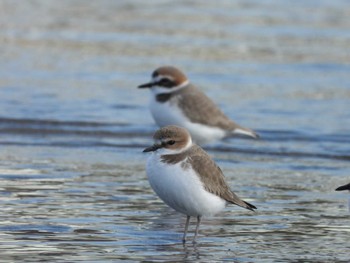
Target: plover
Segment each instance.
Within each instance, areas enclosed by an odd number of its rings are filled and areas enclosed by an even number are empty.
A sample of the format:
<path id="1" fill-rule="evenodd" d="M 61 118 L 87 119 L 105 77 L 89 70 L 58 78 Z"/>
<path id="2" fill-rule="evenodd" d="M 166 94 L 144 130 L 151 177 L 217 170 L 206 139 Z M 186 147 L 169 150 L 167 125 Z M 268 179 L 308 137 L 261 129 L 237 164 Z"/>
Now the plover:
<path id="1" fill-rule="evenodd" d="M 155 144 L 143 150 L 143 152 L 152 152 L 147 162 L 146 169 L 147 175 L 151 186 L 157 195 L 169 206 L 179 212 L 187 216 L 183 238 L 185 243 L 190 217 L 197 217 L 197 224 L 193 241 L 195 242 L 202 216 L 207 216 L 214 215 L 223 210 L 229 202 L 253 211 L 257 207 L 247 202 L 242 200 L 234 193 L 230 189 L 221 170 L 206 152 L 199 146 L 193 143 L 190 135 L 188 131 L 181 127 L 170 125 L 157 130 L 154 135 Z"/>
<path id="2" fill-rule="evenodd" d="M 150 82 L 145 84 L 139 85 L 138 88 L 150 88 L 151 91 L 150 110 L 157 125 L 161 127 L 168 125 L 177 125 L 186 128 L 190 133 L 194 141 L 199 144 L 206 143 L 221 139 L 232 134 L 237 134 L 249 136 L 253 138 L 258 138 L 258 134 L 248 128 L 244 128 L 228 118 L 214 103 L 214 102 L 195 86 L 191 84 L 185 74 L 175 67 L 169 66 L 164 66 L 155 70 L 152 74 L 152 78 Z"/>

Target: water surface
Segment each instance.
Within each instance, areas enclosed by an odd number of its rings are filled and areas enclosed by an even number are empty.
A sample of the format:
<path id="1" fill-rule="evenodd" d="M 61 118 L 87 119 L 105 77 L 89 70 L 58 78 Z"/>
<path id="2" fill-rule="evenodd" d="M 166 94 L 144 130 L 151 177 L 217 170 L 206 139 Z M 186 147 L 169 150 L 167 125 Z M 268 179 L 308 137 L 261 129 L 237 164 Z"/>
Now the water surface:
<path id="1" fill-rule="evenodd" d="M 350 88 L 349 66 L 350 56 L 350 7 L 346 1 L 282 1 L 220 1 L 204 3 L 199 1 L 65 1 L 0 1 L 0 161 L 0 252 L 2 261 L 136 261 L 165 261 L 294 262 L 348 262 L 350 218 L 347 209 L 348 194 L 333 191 L 337 187 L 350 181 L 350 114 L 349 110 Z M 184 246 L 181 241 L 185 218 L 164 205 L 150 189 L 144 169 L 147 156 L 141 150 L 152 143 L 151 136 L 156 127 L 147 108 L 149 92 L 135 88 L 148 80 L 153 69 L 164 64 L 177 65 L 234 120 L 257 131 L 263 137 L 259 141 L 231 138 L 205 147 L 222 168 L 232 189 L 240 196 L 258 207 L 256 214 L 231 206 L 214 218 L 204 218 L 197 245 L 189 243 Z"/>

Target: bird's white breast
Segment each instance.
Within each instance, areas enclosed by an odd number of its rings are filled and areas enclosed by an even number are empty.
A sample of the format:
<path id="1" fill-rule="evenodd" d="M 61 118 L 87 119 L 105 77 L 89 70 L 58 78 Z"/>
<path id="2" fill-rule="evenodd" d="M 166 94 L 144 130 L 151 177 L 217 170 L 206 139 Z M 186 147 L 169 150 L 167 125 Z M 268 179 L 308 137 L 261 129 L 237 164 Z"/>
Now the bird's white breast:
<path id="1" fill-rule="evenodd" d="M 174 125 L 181 125 L 181 124 L 186 122 L 187 121 L 185 117 L 181 111 L 176 104 L 169 101 L 162 103 L 157 101 L 154 95 L 152 93 L 149 106 L 153 117 L 158 125 L 161 127 L 173 124 Z"/>
<path id="2" fill-rule="evenodd" d="M 213 215 L 223 210 L 226 204 L 226 201 L 217 196 L 206 191 L 203 186 L 199 178 L 189 165 L 184 169 L 180 162 L 176 164 L 169 164 L 161 162 L 159 153 L 155 152 L 154 151 L 148 160 L 146 168 L 147 175 L 151 186 L 158 196 L 168 205 L 177 211 L 190 216 L 207 215 Z"/>
<path id="3" fill-rule="evenodd" d="M 199 144 L 206 143 L 220 139 L 224 138 L 227 132 L 222 129 L 201 124 L 191 122 L 189 118 L 185 115 L 175 102 L 170 100 L 166 102 L 162 103 L 157 101 L 154 95 L 152 94 L 149 106 L 153 117 L 158 126 L 162 127 L 169 125 L 177 125 L 186 128 L 190 133 L 194 141 Z M 198 114 L 202 114 L 199 111 Z"/>

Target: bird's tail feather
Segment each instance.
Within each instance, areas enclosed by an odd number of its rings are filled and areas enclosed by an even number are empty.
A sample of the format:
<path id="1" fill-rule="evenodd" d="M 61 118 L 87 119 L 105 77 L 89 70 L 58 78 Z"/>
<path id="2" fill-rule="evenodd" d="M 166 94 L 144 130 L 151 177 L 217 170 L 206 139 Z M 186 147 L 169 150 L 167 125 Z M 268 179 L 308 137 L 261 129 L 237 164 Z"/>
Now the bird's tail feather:
<path id="1" fill-rule="evenodd" d="M 257 133 L 250 129 L 241 127 L 237 127 L 239 128 L 235 128 L 232 132 L 233 132 L 233 134 L 243 135 L 251 137 L 255 139 L 258 139 L 260 137 Z"/>
<path id="2" fill-rule="evenodd" d="M 258 208 L 253 205 L 245 201 L 243 201 L 246 205 L 245 209 L 246 208 L 252 211 L 255 211 L 253 210 Z"/>

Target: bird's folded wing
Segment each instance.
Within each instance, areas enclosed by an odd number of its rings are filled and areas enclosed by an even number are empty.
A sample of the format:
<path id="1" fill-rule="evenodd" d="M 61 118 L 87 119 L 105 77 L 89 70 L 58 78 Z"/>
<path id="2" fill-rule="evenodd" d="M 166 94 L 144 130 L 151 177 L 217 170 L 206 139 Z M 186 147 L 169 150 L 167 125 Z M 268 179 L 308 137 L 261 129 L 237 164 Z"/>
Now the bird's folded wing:
<path id="1" fill-rule="evenodd" d="M 180 107 L 189 118 L 193 122 L 206 125 L 215 127 L 219 127 L 225 130 L 233 130 L 241 126 L 231 120 L 217 107 L 213 101 L 209 98 L 201 91 L 192 85 L 190 83 L 189 86 L 184 89 L 180 91 L 183 96 L 179 96 L 178 102 Z"/>
<path id="2" fill-rule="evenodd" d="M 234 193 L 230 189 L 225 180 L 225 178 L 221 170 L 211 158 L 203 149 L 198 146 L 193 146 L 189 154 L 188 160 L 193 168 L 200 178 L 204 186 L 207 191 L 220 197 L 228 202 L 232 203 L 237 205 L 251 210 L 256 207 L 242 200 Z"/>

